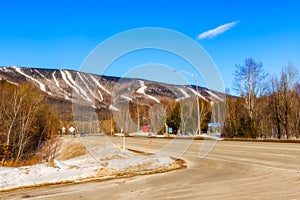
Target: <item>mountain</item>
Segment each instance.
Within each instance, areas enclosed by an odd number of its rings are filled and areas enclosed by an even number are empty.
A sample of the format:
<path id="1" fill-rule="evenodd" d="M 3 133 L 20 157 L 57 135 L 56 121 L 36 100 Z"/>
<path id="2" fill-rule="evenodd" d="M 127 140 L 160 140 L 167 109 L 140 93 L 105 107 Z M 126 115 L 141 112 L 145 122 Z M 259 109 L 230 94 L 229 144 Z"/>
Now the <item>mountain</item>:
<path id="1" fill-rule="evenodd" d="M 76 71 L 70 70 L 47 69 L 33 68 L 7 67 L 0 67 L 0 80 L 4 80 L 17 85 L 27 82 L 34 84 L 48 96 L 49 101 L 60 114 L 65 115 L 72 112 L 72 104 L 74 110 L 74 104 L 79 105 L 86 110 L 90 110 L 97 109 L 98 111 L 103 113 L 103 118 L 107 115 L 109 110 L 119 110 L 123 102 L 131 102 L 135 103 L 138 99 L 142 99 L 144 103 L 151 105 L 155 104 L 159 104 L 165 99 L 169 98 L 178 101 L 197 95 L 202 99 L 208 102 L 215 100 L 221 100 L 222 93 L 214 92 L 202 87 L 173 85 L 155 82 L 147 80 L 104 76 Z"/>

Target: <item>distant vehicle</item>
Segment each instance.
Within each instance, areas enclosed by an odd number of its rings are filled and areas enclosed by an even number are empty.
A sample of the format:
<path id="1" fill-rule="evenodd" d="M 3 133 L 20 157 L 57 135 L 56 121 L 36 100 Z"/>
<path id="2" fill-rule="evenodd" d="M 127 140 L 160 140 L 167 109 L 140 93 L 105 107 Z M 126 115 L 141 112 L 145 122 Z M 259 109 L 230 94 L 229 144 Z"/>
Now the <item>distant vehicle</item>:
<path id="1" fill-rule="evenodd" d="M 83 132 L 81 132 L 80 135 L 80 137 L 85 137 L 87 135 Z"/>

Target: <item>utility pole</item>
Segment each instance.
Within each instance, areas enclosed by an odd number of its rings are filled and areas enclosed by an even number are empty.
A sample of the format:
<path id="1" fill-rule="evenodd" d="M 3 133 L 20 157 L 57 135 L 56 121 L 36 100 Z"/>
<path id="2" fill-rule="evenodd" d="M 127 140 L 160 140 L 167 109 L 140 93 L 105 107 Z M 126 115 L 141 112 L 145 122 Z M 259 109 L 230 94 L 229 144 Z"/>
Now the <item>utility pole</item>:
<path id="1" fill-rule="evenodd" d="M 198 134 L 199 136 L 201 133 L 201 129 L 200 118 L 200 114 L 199 99 L 198 94 L 199 96 L 198 83 L 198 76 L 190 72 L 182 70 L 174 70 L 176 69 L 172 70 L 177 73 L 181 73 L 180 72 L 188 74 L 192 76 L 192 78 L 194 78 L 196 85 L 196 90 L 197 96 L 196 94 L 197 106 L 197 117 L 198 115 L 197 122 L 197 131 L 196 131 Z"/>
<path id="2" fill-rule="evenodd" d="M 139 112 L 138 101 L 138 97 L 136 98 L 137 100 L 137 125 L 138 123 L 137 128 L 137 132 L 139 132 L 140 128 L 140 121 Z"/>

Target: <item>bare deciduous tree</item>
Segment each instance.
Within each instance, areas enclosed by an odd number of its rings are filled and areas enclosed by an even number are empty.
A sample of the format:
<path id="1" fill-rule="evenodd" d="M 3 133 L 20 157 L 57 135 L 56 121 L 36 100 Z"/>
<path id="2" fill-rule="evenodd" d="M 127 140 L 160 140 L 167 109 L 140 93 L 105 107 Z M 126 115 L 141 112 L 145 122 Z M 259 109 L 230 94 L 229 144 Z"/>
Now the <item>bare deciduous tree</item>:
<path id="1" fill-rule="evenodd" d="M 1 101 L 0 111 L 1 115 L 0 122 L 1 126 L 0 135 L 0 152 L 2 159 L 2 165 L 9 160 L 19 164 L 19 161 L 29 160 L 39 149 L 42 140 L 43 141 L 53 143 L 55 139 L 54 135 L 57 135 L 59 123 L 58 117 L 54 121 L 54 115 L 49 107 L 44 95 L 38 88 L 30 84 L 21 84 L 18 86 L 7 83 L 1 83 L 0 87 L 1 87 L 0 95 Z"/>
<path id="2" fill-rule="evenodd" d="M 233 88 L 241 97 L 245 98 L 246 106 L 250 119 L 253 120 L 256 98 L 262 96 L 266 90 L 266 82 L 265 82 L 268 75 L 264 70 L 261 62 L 257 62 L 252 58 L 247 58 L 249 59 L 245 59 L 243 65 L 236 65 L 236 68 L 234 74 L 234 83 Z"/>
<path id="3" fill-rule="evenodd" d="M 278 139 L 283 135 L 288 138 L 292 136 L 296 136 L 298 119 L 299 113 L 298 103 L 299 101 L 299 97 L 295 89 L 297 85 L 297 77 L 298 73 L 296 69 L 290 63 L 285 67 L 283 68 L 281 74 L 279 78 L 272 78 L 272 103 L 273 111 L 275 112 L 277 127 Z M 282 130 L 284 131 L 283 134 Z"/>
<path id="4" fill-rule="evenodd" d="M 150 117 L 151 121 L 150 122 L 151 128 L 152 126 L 156 134 L 160 132 L 164 129 L 166 122 L 167 116 L 165 108 L 162 105 L 158 104 L 154 104 L 150 109 Z"/>

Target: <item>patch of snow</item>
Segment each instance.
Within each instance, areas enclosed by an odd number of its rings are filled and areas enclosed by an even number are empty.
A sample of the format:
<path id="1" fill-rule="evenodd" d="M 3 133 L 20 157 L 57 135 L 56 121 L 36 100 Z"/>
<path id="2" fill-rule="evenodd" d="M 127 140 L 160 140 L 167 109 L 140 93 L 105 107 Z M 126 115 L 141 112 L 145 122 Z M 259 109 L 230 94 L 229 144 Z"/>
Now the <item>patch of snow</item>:
<path id="1" fill-rule="evenodd" d="M 34 69 L 35 72 L 41 76 L 43 80 L 46 80 L 51 86 L 53 82 L 50 80 L 36 69 Z M 48 94 L 53 96 L 53 93 L 50 91 L 47 92 Z M 49 84 L 48 87 L 49 89 Z"/>
<path id="2" fill-rule="evenodd" d="M 103 97 L 101 92 L 97 89 L 97 93 L 98 93 L 100 97 L 99 101 L 103 101 Z"/>
<path id="3" fill-rule="evenodd" d="M 99 83 L 99 82 L 94 76 L 90 74 L 90 76 L 89 74 L 90 78 L 94 81 L 94 84 L 95 82 L 97 86 L 106 92 L 106 93 L 111 94 L 111 92 L 109 91 Z"/>
<path id="4" fill-rule="evenodd" d="M 47 81 L 53 83 L 41 73 L 36 69 L 34 71 L 39 74 L 42 78 L 46 79 Z"/>
<path id="5" fill-rule="evenodd" d="M 5 67 L 1 67 L 3 68 L 0 68 L 1 71 L 6 72 L 10 72 L 11 70 Z"/>
<path id="6" fill-rule="evenodd" d="M 67 76 L 67 77 L 71 83 L 72 83 L 74 87 L 78 88 L 77 92 L 78 90 L 84 97 L 84 99 L 90 102 L 93 102 L 89 97 L 84 89 L 77 84 L 75 80 L 73 80 L 73 78 L 69 71 L 65 71 L 65 72 Z"/>
<path id="7" fill-rule="evenodd" d="M 197 94 L 197 90 L 196 92 L 193 88 L 188 87 L 189 90 L 191 91 L 196 95 L 206 101 L 208 101 L 205 97 L 200 94 L 199 91 Z"/>
<path id="8" fill-rule="evenodd" d="M 95 93 L 96 93 L 95 91 L 93 95 L 95 97 L 93 98 L 100 100 L 98 101 L 103 101 L 104 99 L 102 94 L 97 88 L 97 87 L 92 88 L 94 89 L 99 95 L 100 99 L 97 97 Z M 88 84 L 91 85 L 95 85 L 95 84 L 94 82 L 90 82 L 92 81 L 83 73 L 81 73 L 81 76 L 86 80 L 87 84 L 88 86 Z M 92 90 L 88 88 L 90 92 Z"/>
<path id="9" fill-rule="evenodd" d="M 144 94 L 146 95 L 145 90 L 147 87 L 144 83 L 144 81 L 139 80 L 140 85 L 141 87 L 135 92 L 139 93 Z"/>
<path id="10" fill-rule="evenodd" d="M 20 84 L 7 80 L 6 81 L 10 83 L 18 86 Z"/>
<path id="11" fill-rule="evenodd" d="M 157 103 L 161 103 L 160 102 L 156 97 L 149 95 L 147 95 L 147 97 L 157 102 Z"/>
<path id="12" fill-rule="evenodd" d="M 94 89 L 99 95 L 100 99 L 97 97 L 95 93 L 96 93 L 95 91 L 93 95 L 95 98 L 95 99 L 99 99 L 97 100 L 102 101 L 104 100 L 103 97 L 102 93 L 97 89 L 97 87 L 92 88 Z M 83 73 L 81 73 L 81 76 L 86 80 L 87 84 L 88 86 L 88 84 L 93 86 L 94 85 L 96 84 L 94 82 L 90 82 L 92 81 Z M 88 90 L 91 91 L 91 89 Z"/>
<path id="13" fill-rule="evenodd" d="M 43 92 L 48 93 L 46 90 L 46 89 L 45 85 L 41 82 L 30 76 L 25 73 L 20 69 L 22 68 L 14 67 L 13 67 L 15 70 L 17 72 L 33 81 L 37 83 L 38 83 L 40 88 Z"/>
<path id="14" fill-rule="evenodd" d="M 12 170 L 10 169 L 12 168 L 1 167 L 0 166 L 0 171 Z"/>
<path id="15" fill-rule="evenodd" d="M 66 164 L 67 163 L 62 162 L 64 161 L 54 160 L 54 163 L 57 168 L 62 169 L 68 169 L 71 167 Z"/>
<path id="16" fill-rule="evenodd" d="M 210 91 L 211 90 L 206 90 L 210 96 L 211 96 L 221 101 L 222 102 L 224 102 L 224 100 L 217 95 Z"/>
<path id="17" fill-rule="evenodd" d="M 140 85 L 141 87 L 135 92 L 146 95 L 148 98 L 153 100 L 157 102 L 157 103 L 161 103 L 160 102 L 156 97 L 149 95 L 145 93 L 145 90 L 147 87 L 144 82 L 145 81 L 139 80 Z"/>
<path id="18" fill-rule="evenodd" d="M 66 84 L 72 88 L 78 93 L 79 93 L 78 89 L 76 88 L 74 88 L 74 87 L 67 78 L 66 75 L 63 70 L 59 71 L 61 72 L 62 77 Z"/>
<path id="19" fill-rule="evenodd" d="M 7 80 L 5 78 L 5 81 L 7 81 L 7 82 L 18 86 L 20 84 L 10 81 L 11 80 Z M 4 80 L 3 78 L 0 77 L 0 80 Z M 0 69 L 1 69 L 1 68 L 0 67 Z"/>
<path id="20" fill-rule="evenodd" d="M 70 99 L 69 97 L 72 95 L 70 94 L 64 90 L 64 89 L 60 87 L 59 81 L 57 79 L 55 75 L 56 73 L 56 72 L 55 70 L 52 74 L 52 77 L 57 88 L 62 92 L 62 96 L 67 100 L 71 100 Z"/>
<path id="21" fill-rule="evenodd" d="M 77 74 L 80 79 L 89 92 L 94 98 L 100 100 L 98 101 L 103 101 L 103 98 L 101 92 L 100 94 L 98 90 L 98 92 L 100 96 L 100 99 L 98 99 L 94 92 L 92 92 L 90 88 L 84 79 L 86 79 L 82 73 L 82 77 L 81 75 L 78 71 Z"/>
<path id="22" fill-rule="evenodd" d="M 55 70 L 52 74 L 53 79 L 57 87 L 60 88 L 60 85 L 55 76 L 56 71 Z"/>
<path id="23" fill-rule="evenodd" d="M 91 85 L 95 85 L 95 83 L 90 80 L 84 73 L 80 73 L 82 77 L 86 80 L 87 84 Z"/>
<path id="24" fill-rule="evenodd" d="M 168 156 L 156 155 L 146 156 L 132 153 L 106 142 L 98 143 L 101 142 L 93 138 L 85 137 L 81 142 L 93 153 L 93 157 L 89 154 L 67 160 L 55 160 L 51 163 L 46 163 L 37 165 L 14 168 L 0 168 L 0 191 L 26 186 L 36 186 L 40 184 L 46 184 L 70 181 L 78 182 L 84 179 L 98 178 L 110 176 L 115 172 L 127 172 L 129 173 L 150 170 L 154 170 L 159 167 L 167 166 L 174 161 Z"/>
<path id="25" fill-rule="evenodd" d="M 123 95 L 122 95 L 119 97 L 126 99 L 130 101 L 134 100 L 133 99 L 127 96 Z"/>
<path id="26" fill-rule="evenodd" d="M 177 98 L 176 101 L 179 101 L 190 97 L 190 95 L 188 95 L 186 91 L 183 89 L 179 87 L 178 88 L 184 96 L 180 98 Z"/>
<path id="27" fill-rule="evenodd" d="M 115 111 L 119 111 L 119 109 L 112 105 L 111 106 L 110 104 L 109 109 Z"/>
<path id="28" fill-rule="evenodd" d="M 60 72 L 61 72 L 62 77 L 66 84 L 70 86 L 81 98 L 87 101 L 92 102 L 93 102 L 90 98 L 86 97 L 86 93 L 84 90 L 83 92 L 81 88 L 76 87 L 76 84 L 71 75 L 68 71 L 61 70 Z M 81 92 L 85 93 L 85 97 L 82 93 Z"/>

